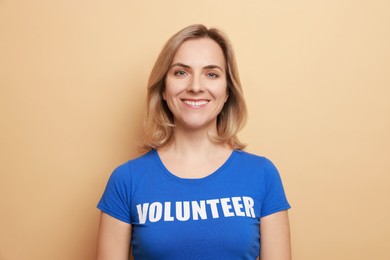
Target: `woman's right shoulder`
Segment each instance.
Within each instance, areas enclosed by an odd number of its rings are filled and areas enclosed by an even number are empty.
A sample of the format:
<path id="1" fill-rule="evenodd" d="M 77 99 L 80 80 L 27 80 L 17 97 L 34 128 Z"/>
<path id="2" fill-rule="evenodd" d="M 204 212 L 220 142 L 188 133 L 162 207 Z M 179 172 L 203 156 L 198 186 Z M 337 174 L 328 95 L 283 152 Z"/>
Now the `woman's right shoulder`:
<path id="1" fill-rule="evenodd" d="M 151 151 L 120 164 L 116 167 L 112 173 L 112 175 L 122 178 L 134 173 L 139 172 L 139 169 L 145 167 L 145 165 L 150 165 L 153 159 L 153 155 L 154 151 L 152 149 Z"/>

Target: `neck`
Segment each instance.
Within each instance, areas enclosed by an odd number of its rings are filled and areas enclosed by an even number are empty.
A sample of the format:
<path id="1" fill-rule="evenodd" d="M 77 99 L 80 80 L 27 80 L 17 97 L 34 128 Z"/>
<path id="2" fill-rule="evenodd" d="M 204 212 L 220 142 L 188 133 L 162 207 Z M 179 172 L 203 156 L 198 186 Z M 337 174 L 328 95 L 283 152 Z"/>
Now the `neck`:
<path id="1" fill-rule="evenodd" d="M 214 172 L 223 165 L 232 153 L 232 149 L 223 143 L 219 143 L 213 140 L 207 131 L 180 131 L 180 129 L 176 128 L 173 140 L 170 144 L 158 150 L 161 159 L 169 171 L 180 177 L 187 178 L 202 178 Z"/>
<path id="2" fill-rule="evenodd" d="M 200 155 L 209 156 L 209 155 L 221 150 L 231 150 L 227 145 L 223 143 L 217 142 L 213 140 L 210 134 L 215 134 L 216 131 L 205 130 L 191 131 L 185 129 L 177 128 L 175 130 L 174 137 L 172 143 L 161 150 L 168 150 L 177 154 L 185 156 L 190 156 L 196 154 L 198 158 Z"/>

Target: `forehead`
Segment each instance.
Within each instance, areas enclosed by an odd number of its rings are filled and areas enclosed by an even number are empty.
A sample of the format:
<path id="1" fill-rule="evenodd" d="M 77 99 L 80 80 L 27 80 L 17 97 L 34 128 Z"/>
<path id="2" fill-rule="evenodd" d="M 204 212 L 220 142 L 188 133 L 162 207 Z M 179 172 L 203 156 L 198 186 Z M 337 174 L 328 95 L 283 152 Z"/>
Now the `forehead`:
<path id="1" fill-rule="evenodd" d="M 213 40 L 209 38 L 201 38 L 197 39 L 193 39 L 185 41 L 178 49 L 175 54 L 172 63 L 180 62 L 192 66 L 200 66 L 217 65 L 221 67 L 225 67 L 225 58 L 221 47 Z"/>

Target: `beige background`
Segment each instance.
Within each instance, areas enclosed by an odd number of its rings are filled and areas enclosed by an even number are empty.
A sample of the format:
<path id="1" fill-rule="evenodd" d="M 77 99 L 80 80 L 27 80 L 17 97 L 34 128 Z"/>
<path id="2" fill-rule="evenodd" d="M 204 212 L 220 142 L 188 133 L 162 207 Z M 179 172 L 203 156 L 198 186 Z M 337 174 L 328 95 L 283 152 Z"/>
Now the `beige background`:
<path id="1" fill-rule="evenodd" d="M 147 77 L 163 44 L 172 33 L 194 22 L 224 28 L 234 44 L 250 113 L 249 123 L 240 136 L 249 145 L 247 150 L 270 158 L 279 167 L 291 205 L 291 219 L 294 259 L 299 260 L 390 259 L 390 136 L 390 2 L 386 0 L 346 0 L 314 1 L 310 0 L 236 1 L 131 1 L 74 0 L 60 1 L 0 0 L 0 159 L 0 260 L 81 260 L 94 259 L 99 211 L 95 208 L 110 174 L 115 166 L 137 155 L 136 145 L 141 135 Z"/>

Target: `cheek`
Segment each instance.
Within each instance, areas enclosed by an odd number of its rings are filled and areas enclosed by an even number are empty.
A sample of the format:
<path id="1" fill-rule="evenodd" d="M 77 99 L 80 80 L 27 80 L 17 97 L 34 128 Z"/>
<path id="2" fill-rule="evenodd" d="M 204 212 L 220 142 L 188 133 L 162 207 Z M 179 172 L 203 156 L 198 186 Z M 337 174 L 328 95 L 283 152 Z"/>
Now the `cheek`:
<path id="1" fill-rule="evenodd" d="M 177 83 L 171 79 L 167 78 L 165 81 L 165 88 L 163 94 L 163 99 L 167 101 L 173 96 L 174 96 L 177 88 Z"/>

